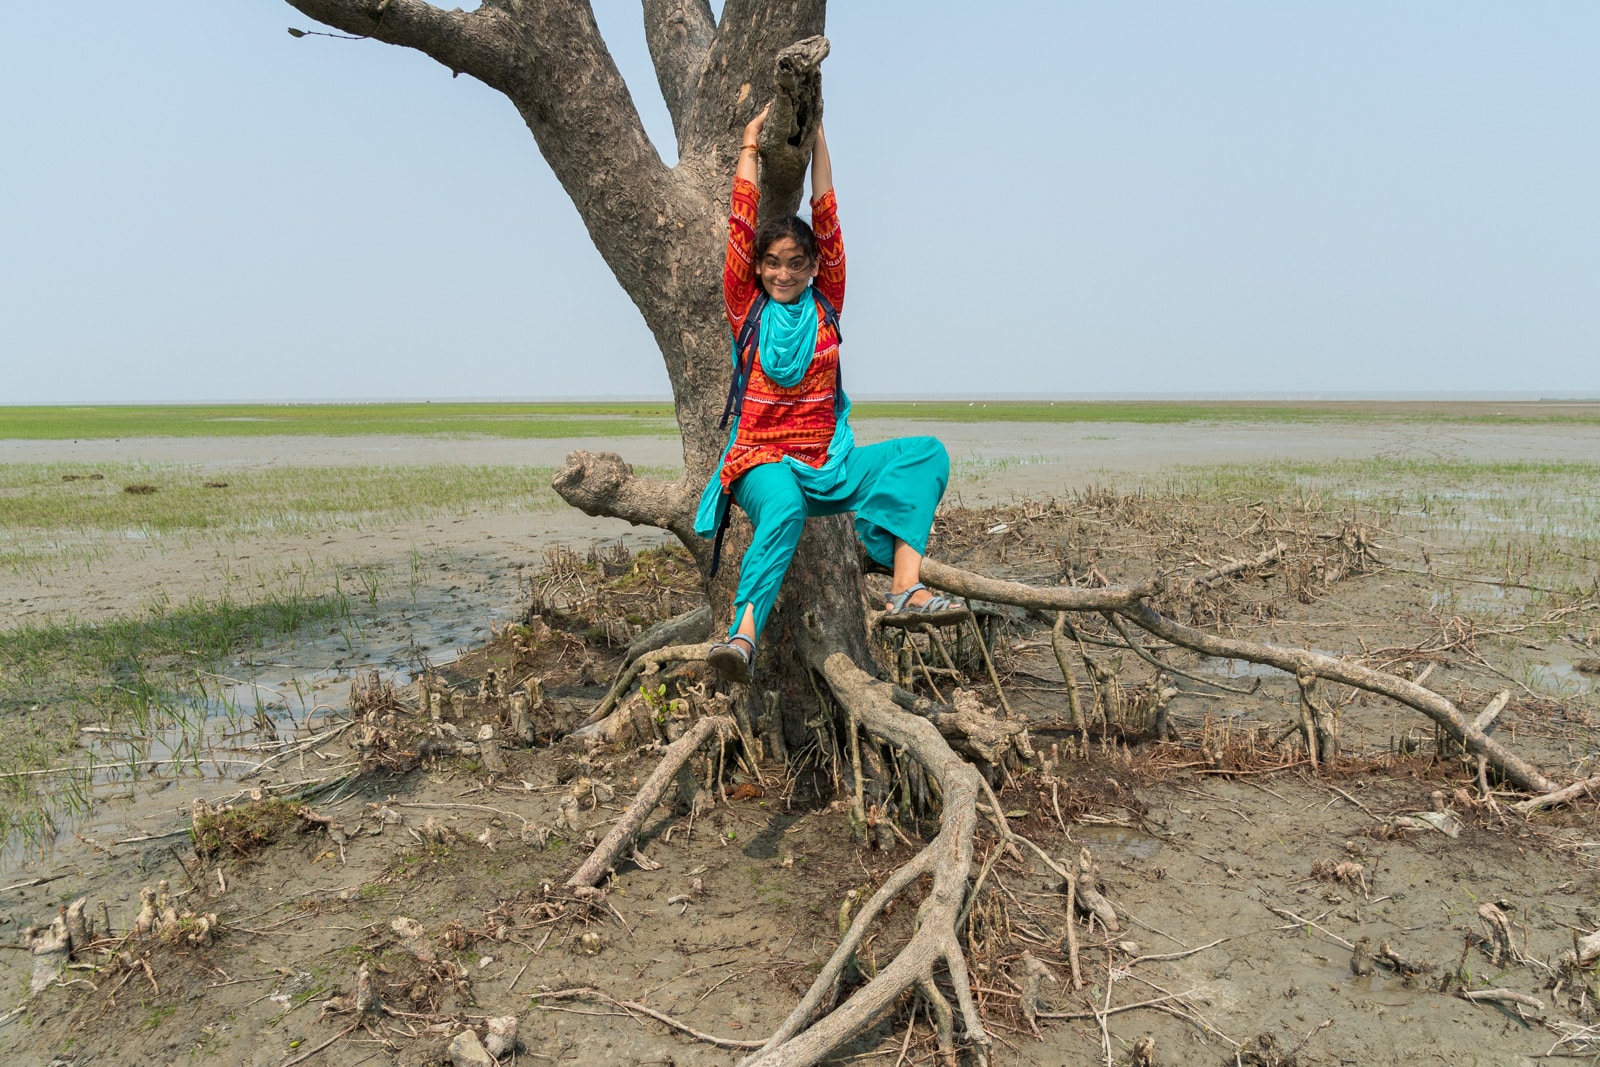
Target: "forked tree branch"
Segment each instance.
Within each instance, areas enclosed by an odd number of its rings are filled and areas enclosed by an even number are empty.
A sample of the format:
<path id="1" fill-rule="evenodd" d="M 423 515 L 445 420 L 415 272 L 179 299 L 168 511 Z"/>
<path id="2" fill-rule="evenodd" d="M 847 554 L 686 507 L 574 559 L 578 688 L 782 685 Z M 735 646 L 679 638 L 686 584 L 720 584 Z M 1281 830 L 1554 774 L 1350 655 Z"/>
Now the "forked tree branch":
<path id="1" fill-rule="evenodd" d="M 690 112 L 716 31 L 716 23 L 708 0 L 643 0 L 644 31 L 661 92 L 672 120 L 681 150 Z"/>

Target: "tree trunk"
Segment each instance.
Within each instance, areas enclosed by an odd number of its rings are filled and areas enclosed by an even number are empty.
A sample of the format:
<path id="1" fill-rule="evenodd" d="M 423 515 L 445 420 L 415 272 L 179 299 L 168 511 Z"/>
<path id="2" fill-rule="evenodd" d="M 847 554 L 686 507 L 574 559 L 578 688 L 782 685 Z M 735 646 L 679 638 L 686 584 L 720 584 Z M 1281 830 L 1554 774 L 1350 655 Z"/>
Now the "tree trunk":
<path id="1" fill-rule="evenodd" d="M 421 0 L 288 0 L 297 9 L 343 32 L 416 49 L 501 91 L 515 105 L 615 276 L 640 311 L 663 355 L 682 433 L 684 476 L 675 483 L 642 478 L 616 453 L 573 452 L 552 482 L 560 496 L 584 511 L 674 532 L 709 576 L 711 544 L 692 532 L 698 498 L 727 441 L 717 424 L 731 375 L 730 338 L 722 307 L 721 277 L 730 189 L 743 126 L 771 99 L 774 106 L 760 142 L 765 213 L 794 211 L 822 110 L 825 0 L 728 0 L 716 25 L 707 0 L 643 0 L 646 36 L 678 143 L 679 162 L 669 169 L 651 144 L 586 0 L 486 0 L 472 12 L 443 10 Z M 896 707 L 903 695 L 876 678 L 867 644 L 859 555 L 850 521 L 843 516 L 809 521 L 763 641 L 755 688 L 776 691 L 793 740 L 803 740 L 814 684 L 826 687 L 851 722 L 918 765 L 942 797 L 939 833 L 865 904 L 810 992 L 754 1059 L 768 1065 L 815 1064 L 856 1034 L 909 988 L 918 988 L 934 1019 L 941 1055 L 950 1062 L 960 1042 L 982 1064 L 989 1045 L 965 969 L 961 914 L 978 889 L 968 885 L 981 795 L 999 843 L 1026 846 L 1070 885 L 1072 877 L 1038 847 L 1008 828 L 1001 806 L 978 771 L 956 754 L 934 722 Z M 1040 589 L 986 578 L 928 560 L 921 571 L 927 582 L 963 595 L 1050 611 L 1110 612 L 1186 648 L 1272 665 L 1308 678 L 1321 676 L 1401 701 L 1427 714 L 1510 781 L 1559 802 L 1570 798 L 1436 694 L 1390 675 L 1330 657 L 1217 637 L 1176 623 L 1146 603 L 1162 582 L 1133 587 Z M 930 881 L 908 946 L 871 980 L 821 1018 L 815 1018 L 872 921 L 899 894 L 925 875 Z M 741 518 L 725 547 L 726 568 L 707 586 L 716 628 L 729 624 L 738 561 L 749 537 Z M 936 967 L 958 1002 L 953 1010 L 936 982 Z"/>

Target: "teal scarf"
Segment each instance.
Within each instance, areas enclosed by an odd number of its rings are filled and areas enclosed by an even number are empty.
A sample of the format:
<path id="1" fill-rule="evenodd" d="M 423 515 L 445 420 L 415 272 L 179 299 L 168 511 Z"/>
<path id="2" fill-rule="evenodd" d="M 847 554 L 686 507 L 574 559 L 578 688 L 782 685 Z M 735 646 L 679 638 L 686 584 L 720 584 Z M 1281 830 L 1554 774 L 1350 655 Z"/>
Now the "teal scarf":
<path id="1" fill-rule="evenodd" d="M 764 372 L 779 386 L 791 387 L 802 379 L 815 353 L 817 329 L 817 308 L 813 291 L 809 286 L 795 304 L 785 305 L 770 300 L 763 310 L 758 352 Z M 787 456 L 784 460 L 800 481 L 803 489 L 811 488 L 818 492 L 829 492 L 844 475 L 844 461 L 854 448 L 854 436 L 849 420 L 851 402 L 840 389 L 842 404 L 828 451 L 828 457 L 821 468 L 812 468 Z M 720 469 L 738 435 L 738 419 L 731 424 L 724 451 L 702 492 L 695 523 L 696 534 L 705 538 L 715 537 L 727 510 L 730 497 L 721 487 Z M 740 353 L 733 351 L 733 366 L 739 366 Z"/>
<path id="2" fill-rule="evenodd" d="M 783 304 L 769 299 L 762 311 L 758 343 L 759 357 L 764 374 L 777 385 L 786 388 L 795 386 L 802 380 L 815 354 L 818 330 L 818 309 L 812 288 L 808 286 L 793 304 Z"/>

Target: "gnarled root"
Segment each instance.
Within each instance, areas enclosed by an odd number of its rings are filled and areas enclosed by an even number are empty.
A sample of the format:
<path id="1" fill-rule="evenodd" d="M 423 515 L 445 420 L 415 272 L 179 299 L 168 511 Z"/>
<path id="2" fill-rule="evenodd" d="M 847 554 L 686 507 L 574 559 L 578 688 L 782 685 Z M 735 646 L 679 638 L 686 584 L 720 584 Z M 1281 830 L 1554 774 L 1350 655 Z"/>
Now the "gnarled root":
<path id="1" fill-rule="evenodd" d="M 600 725 L 611 716 L 628 690 L 642 674 L 656 671 L 666 663 L 684 661 L 703 660 L 710 649 L 709 642 L 689 645 L 672 645 L 658 648 L 642 654 L 622 670 L 605 697 L 573 732 L 573 736 L 581 737 L 590 734 L 606 735 L 607 731 Z"/>
<path id="2" fill-rule="evenodd" d="M 986 1062 L 989 1039 L 973 1000 L 957 924 L 967 893 L 977 815 L 977 797 L 985 786 L 977 770 L 955 753 L 932 723 L 896 708 L 889 685 L 872 679 L 843 653 L 829 654 L 820 668 L 833 693 L 862 728 L 919 763 L 940 785 L 944 804 L 939 833 L 916 856 L 892 874 L 860 910 L 804 998 L 758 1053 L 745 1062 L 745 1067 L 795 1067 L 817 1063 L 888 1010 L 905 990 L 919 987 L 934 1014 L 946 1056 L 954 1056 L 954 1014 L 936 984 L 934 967 L 942 962 L 956 998 L 964 1039 L 980 1063 Z M 925 875 L 933 881 L 918 911 L 915 933 L 897 956 L 839 1006 L 814 1024 L 811 1018 L 831 994 L 866 936 L 868 926 L 892 899 Z"/>
<path id="3" fill-rule="evenodd" d="M 928 583 L 964 596 L 1044 611 L 1112 611 L 1150 633 L 1173 644 L 1208 656 L 1236 659 L 1271 666 L 1297 677 L 1323 678 L 1395 700 L 1427 715 L 1468 753 L 1482 756 L 1506 781 L 1533 794 L 1552 794 L 1558 787 L 1531 764 L 1509 751 L 1445 697 L 1405 679 L 1346 660 L 1304 650 L 1283 648 L 1214 635 L 1169 619 L 1145 601 L 1160 591 L 1158 582 L 1096 588 L 1040 587 L 986 577 L 925 558 L 920 575 Z"/>

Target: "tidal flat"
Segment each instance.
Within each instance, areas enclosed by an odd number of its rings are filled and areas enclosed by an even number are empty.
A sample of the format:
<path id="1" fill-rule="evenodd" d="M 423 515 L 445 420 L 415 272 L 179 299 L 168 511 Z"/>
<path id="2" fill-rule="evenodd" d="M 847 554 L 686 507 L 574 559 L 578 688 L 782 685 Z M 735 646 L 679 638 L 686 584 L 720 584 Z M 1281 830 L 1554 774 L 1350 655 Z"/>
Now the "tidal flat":
<path id="1" fill-rule="evenodd" d="M 466 707 L 489 666 L 539 674 L 559 715 L 580 718 L 604 691 L 623 645 L 646 623 L 693 606 L 698 594 L 657 533 L 572 512 L 552 495 L 547 478 L 571 447 L 616 451 L 656 477 L 677 476 L 672 436 L 584 428 L 569 437 L 454 430 L 0 440 L 0 712 L 7 740 L 0 749 L 0 912 L 14 933 L 82 895 L 105 901 L 115 932 L 131 924 L 140 886 L 161 879 L 224 919 L 224 935 L 201 953 L 146 950 L 155 980 L 107 1000 L 98 974 L 29 1002 L 26 954 L 0 954 L 0 991 L 26 1009 L 0 1029 L 0 1053 L 24 1063 L 81 1050 L 103 1062 L 282 1062 L 338 1032 L 315 1017 L 317 1000 L 353 986 L 356 958 L 403 972 L 417 1013 L 522 1014 L 528 1047 L 588 1062 L 730 1063 L 734 1057 L 658 1027 L 547 1011 L 529 991 L 586 984 L 669 1011 L 702 1031 L 762 1037 L 778 1024 L 836 933 L 839 902 L 882 881 L 911 849 L 859 847 L 840 815 L 782 768 L 762 766 L 766 797 L 722 804 L 695 829 L 663 808 L 648 850 L 662 870 L 625 869 L 597 952 L 564 920 L 519 933 L 530 898 L 582 858 L 582 829 L 557 832 L 540 851 L 521 831 L 556 825 L 573 753 L 546 745 L 510 753 L 507 774 L 461 759 L 378 775 L 335 732 L 373 674 L 399 694 L 429 670 L 451 680 Z M 1106 969 L 1117 939 L 1082 933 L 1100 955 L 1082 995 L 1049 985 L 1046 1006 L 1064 1012 L 1164 998 L 1174 1012 L 1132 1011 L 1053 1024 L 1038 1043 L 1016 1015 L 1012 969 L 1023 946 L 1064 979 L 1059 895 L 1049 877 L 1006 859 L 993 869 L 969 936 L 1000 1063 L 1096 1064 L 1149 1034 L 1167 1062 L 1231 1062 L 1300 1044 L 1299 1062 L 1497 1063 L 1589 1047 L 1592 972 L 1551 991 L 1561 952 L 1600 915 L 1594 802 L 1525 819 L 1411 711 L 1329 686 L 1342 718 L 1343 762 L 1314 772 L 1280 731 L 1296 714 L 1293 678 L 1154 648 L 1183 675 L 1169 708 L 1179 741 L 1144 737 L 1141 697 L 1158 679 L 1093 618 L 1082 623 L 1069 687 L 1047 625 L 1016 618 L 995 642 L 1000 677 L 1042 754 L 1056 746 L 1056 790 L 1032 772 L 1001 791 L 1018 827 L 1064 857 L 1087 845 L 1141 955 L 1174 958 Z M 1498 735 L 1563 781 L 1596 774 L 1600 636 L 1600 426 L 1568 412 L 1545 418 L 1390 408 L 1294 417 L 968 421 L 960 412 L 885 418 L 863 405 L 860 438 L 934 432 L 952 451 L 953 480 L 933 553 L 972 570 L 1041 583 L 1197 572 L 1286 542 L 1288 559 L 1188 604 L 1191 621 L 1226 633 L 1347 656 L 1427 683 L 1474 712 L 1508 690 Z M 238 853 L 197 853 L 187 834 L 194 799 L 249 806 L 251 789 L 293 798 L 360 830 L 338 849 L 309 825 Z M 847 1053 L 870 1063 L 932 1053 L 932 1032 L 907 1003 Z M 465 979 L 413 972 L 386 932 L 399 914 L 421 921 Z M 1364 938 L 1433 965 L 1430 977 L 1351 973 L 1349 944 Z M 587 774 L 626 797 L 653 764 L 649 751 L 598 752 Z M 1479 909 L 1498 899 L 1517 920 L 1517 961 L 1489 962 Z M 1443 975 L 1543 999 L 1529 1019 L 1454 995 Z M 1455 837 L 1400 822 L 1443 803 L 1462 824 Z M 704 884 L 687 917 L 661 903 L 695 879 Z M 353 1065 L 372 1050 L 342 1041 L 320 1056 Z M 864 964 L 886 961 L 904 930 L 891 924 Z M 1367 559 L 1353 567 L 1331 546 L 1354 531 Z M 452 832 L 425 840 L 405 832 L 432 816 Z M 1102 721 L 1070 723 L 1068 688 Z M 406 818 L 397 828 L 369 816 L 382 805 Z M 661 413 L 605 411 L 580 417 L 654 418 Z"/>

